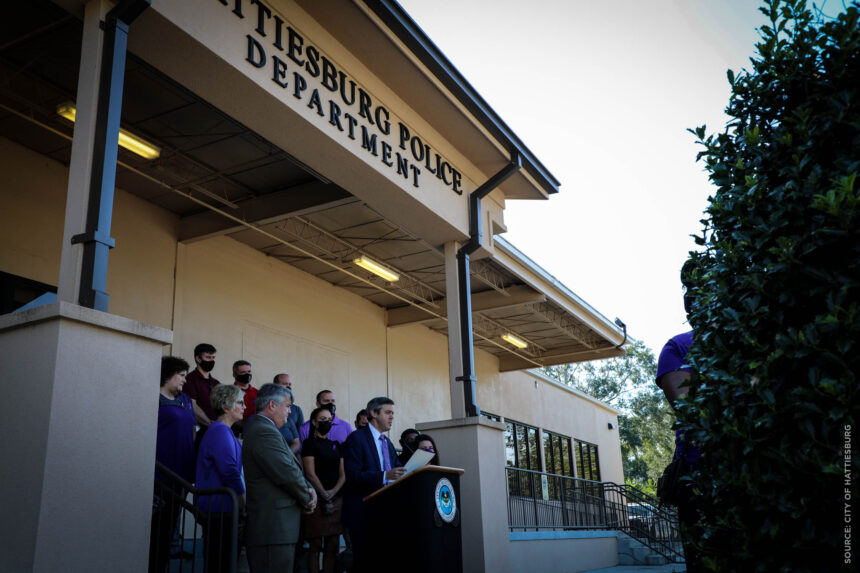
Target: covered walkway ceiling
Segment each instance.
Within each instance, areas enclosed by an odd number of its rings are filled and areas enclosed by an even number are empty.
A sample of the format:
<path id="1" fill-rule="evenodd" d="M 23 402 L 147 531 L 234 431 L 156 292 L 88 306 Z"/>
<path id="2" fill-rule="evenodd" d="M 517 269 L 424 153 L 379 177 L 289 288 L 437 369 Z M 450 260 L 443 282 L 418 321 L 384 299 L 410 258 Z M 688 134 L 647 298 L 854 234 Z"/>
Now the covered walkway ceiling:
<path id="1" fill-rule="evenodd" d="M 374 209 L 303 165 L 287 154 L 134 56 L 128 57 L 123 104 L 123 127 L 161 147 L 161 157 L 149 162 L 121 148 L 116 186 L 180 216 L 180 241 L 196 241 L 223 234 L 385 308 L 390 327 L 420 322 L 439 333 L 447 334 L 444 260 L 441 246 L 428 244 L 377 213 Z M 18 2 L 0 27 L 0 135 L 64 164 L 70 163 L 72 124 L 56 114 L 57 105 L 75 100 L 82 22 L 48 1 Z M 499 258 L 471 261 L 475 345 L 499 357 L 502 371 L 620 355 L 618 329 L 596 313 L 572 313 L 570 297 L 547 288 Z M 363 253 L 401 273 L 400 281 L 389 283 L 356 266 L 352 261 Z M 500 338 L 511 332 L 529 344 L 518 350 Z M 539 274 L 544 272 L 509 248 L 515 260 Z"/>

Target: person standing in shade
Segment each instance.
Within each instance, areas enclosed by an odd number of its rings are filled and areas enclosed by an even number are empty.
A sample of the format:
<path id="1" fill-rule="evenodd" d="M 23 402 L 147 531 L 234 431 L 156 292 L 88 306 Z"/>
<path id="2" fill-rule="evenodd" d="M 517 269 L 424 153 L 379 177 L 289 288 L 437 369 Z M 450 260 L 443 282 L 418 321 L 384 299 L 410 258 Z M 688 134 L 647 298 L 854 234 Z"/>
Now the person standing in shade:
<path id="1" fill-rule="evenodd" d="M 433 438 L 429 435 L 425 434 L 419 434 L 415 440 L 416 450 L 422 450 L 426 452 L 434 454 L 433 458 L 428 463 L 428 465 L 440 465 L 438 449 Z"/>
<path id="2" fill-rule="evenodd" d="M 314 489 L 305 479 L 296 456 L 290 451 L 278 429 L 285 424 L 289 411 L 287 389 L 275 384 L 264 384 L 259 390 L 256 405 L 257 413 L 249 427 L 243 444 L 242 457 L 246 480 L 248 521 L 247 530 L 247 553 L 251 573 L 291 573 L 294 567 L 295 546 L 299 536 L 300 515 L 302 511 L 311 512 L 316 507 L 317 497 Z"/>
<path id="3" fill-rule="evenodd" d="M 194 359 L 196 363 L 195 369 L 186 376 L 185 393 L 191 398 L 197 422 L 202 430 L 197 436 L 197 443 L 199 443 L 205 430 L 217 414 L 211 406 L 210 399 L 211 390 L 220 383 L 211 373 L 215 365 L 216 348 L 208 343 L 199 343 L 194 350 Z"/>
<path id="4" fill-rule="evenodd" d="M 234 385 L 244 393 L 245 411 L 241 420 L 236 423 L 233 428 L 235 435 L 241 435 L 244 424 L 255 412 L 255 402 L 258 390 L 250 384 L 253 377 L 251 364 L 247 361 L 243 360 L 239 360 L 233 363 L 232 369 L 234 380 Z"/>
<path id="5" fill-rule="evenodd" d="M 339 544 L 339 535 L 344 531 L 341 522 L 342 504 L 341 489 L 345 482 L 345 473 L 340 444 L 326 438 L 331 429 L 333 416 L 326 407 L 315 408 L 310 417 L 311 425 L 314 431 L 312 436 L 305 440 L 302 446 L 303 463 L 307 479 L 316 489 L 320 502 L 314 512 L 304 517 L 304 535 L 310 545 L 308 556 L 308 569 L 310 573 L 319 573 L 319 552 L 323 551 L 323 573 L 333 573 Z"/>
<path id="6" fill-rule="evenodd" d="M 357 413 L 355 418 L 354 425 L 356 430 L 360 429 L 368 425 L 367 413 L 366 409 L 362 409 Z"/>
<path id="7" fill-rule="evenodd" d="M 292 390 L 292 383 L 289 374 L 282 373 L 274 375 L 273 382 L 289 390 L 291 402 L 290 409 L 290 414 L 284 427 L 281 428 L 281 433 L 285 436 L 292 451 L 297 454 L 301 449 L 301 443 L 299 439 L 299 430 L 304 421 L 304 416 L 301 407 L 296 404 L 295 395 Z"/>
<path id="8" fill-rule="evenodd" d="M 663 391 L 666 398 L 674 407 L 677 400 L 687 394 L 688 390 L 686 385 L 690 379 L 691 374 L 687 356 L 693 343 L 693 330 L 672 337 L 665 345 L 659 354 L 656 376 L 656 383 Z M 687 569 L 688 573 L 697 573 L 702 570 L 699 553 L 688 541 L 683 531 L 696 524 L 700 517 L 697 510 L 693 484 L 683 481 L 679 486 L 679 500 L 677 504 L 678 518 L 682 528 L 682 539 Z M 686 440 L 683 431 L 675 430 L 675 452 L 672 460 L 681 460 L 690 468 L 694 468 L 701 456 L 699 449 L 693 444 Z M 685 291 L 684 300 L 685 311 L 689 317 L 692 310 L 692 297 L 689 290 L 693 285 L 690 275 L 695 267 L 693 261 L 687 261 L 682 268 L 681 279 Z"/>
<path id="9" fill-rule="evenodd" d="M 219 385 L 213 389 L 210 396 L 213 409 L 221 413 L 212 423 L 200 444 L 196 467 L 196 484 L 199 489 L 229 487 L 236 493 L 240 512 L 245 508 L 245 488 L 242 474 L 241 445 L 230 429 L 233 424 L 242 419 L 245 408 L 242 392 L 236 385 Z M 237 544 L 232 531 L 232 500 L 226 494 L 198 496 L 197 505 L 203 513 L 204 567 L 205 573 L 226 573 L 230 571 L 232 551 Z"/>
<path id="10" fill-rule="evenodd" d="M 403 431 L 399 440 L 402 448 L 401 452 L 398 456 L 402 464 L 406 464 L 416 449 L 416 437 L 420 434 L 415 428 L 410 428 Z"/>
<path id="11" fill-rule="evenodd" d="M 183 391 L 189 364 L 180 357 L 167 356 L 162 358 L 156 444 L 156 460 L 185 481 L 193 484 L 195 458 L 194 445 L 195 417 L 191 399 Z M 170 554 L 170 543 L 181 508 L 180 502 L 185 496 L 184 488 L 164 473 L 156 470 L 154 505 L 151 524 L 149 563 L 149 573 L 161 573 L 166 570 Z"/>
<path id="12" fill-rule="evenodd" d="M 316 401 L 316 407 L 328 407 L 333 416 L 332 424 L 332 428 L 329 434 L 329 439 L 335 442 L 344 443 L 353 430 L 350 424 L 336 416 L 335 394 L 330 390 L 322 390 L 317 394 Z M 299 434 L 300 441 L 303 442 L 310 436 L 310 422 L 308 421 L 301 426 Z"/>
<path id="13" fill-rule="evenodd" d="M 367 405 L 369 425 L 352 433 L 346 440 L 343 449 L 346 484 L 344 491 L 343 523 L 350 531 L 353 550 L 353 570 L 362 573 L 378 568 L 374 561 L 373 548 L 376 544 L 373 538 L 373 532 L 369 530 L 369 507 L 363 498 L 405 474 L 405 470 L 397 457 L 393 444 L 384 434 L 390 430 L 394 416 L 394 401 L 386 397 L 375 397 Z"/>

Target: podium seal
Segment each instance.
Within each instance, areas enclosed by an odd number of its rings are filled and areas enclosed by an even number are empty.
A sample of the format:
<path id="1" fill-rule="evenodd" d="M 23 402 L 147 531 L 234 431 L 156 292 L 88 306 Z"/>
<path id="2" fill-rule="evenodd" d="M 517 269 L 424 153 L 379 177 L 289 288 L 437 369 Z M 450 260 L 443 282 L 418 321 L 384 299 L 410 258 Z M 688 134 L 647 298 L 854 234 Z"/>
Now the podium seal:
<path id="1" fill-rule="evenodd" d="M 454 519 L 457 513 L 456 500 L 452 483 L 446 478 L 440 478 L 436 485 L 435 492 L 435 503 L 437 511 L 442 520 L 447 523 L 451 523 Z"/>

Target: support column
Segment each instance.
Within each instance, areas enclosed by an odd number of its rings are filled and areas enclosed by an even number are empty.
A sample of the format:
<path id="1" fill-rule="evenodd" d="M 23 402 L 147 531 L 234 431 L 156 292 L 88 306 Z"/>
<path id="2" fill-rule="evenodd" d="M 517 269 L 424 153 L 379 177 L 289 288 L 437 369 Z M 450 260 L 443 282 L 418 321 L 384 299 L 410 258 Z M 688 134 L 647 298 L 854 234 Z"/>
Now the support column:
<path id="1" fill-rule="evenodd" d="M 458 242 L 449 242 L 444 245 L 446 284 L 446 305 L 448 321 L 448 339 L 449 375 L 451 402 L 451 415 L 452 419 L 462 418 L 466 417 L 464 396 L 462 382 L 456 379 L 463 373 L 463 366 L 461 336 L 461 323 L 459 289 L 459 279 L 457 265 L 457 252 L 460 247 Z"/>
<path id="2" fill-rule="evenodd" d="M 95 121 L 98 106 L 99 80 L 101 74 L 103 33 L 99 26 L 112 6 L 107 0 L 92 0 L 85 6 L 80 67 L 76 105 L 76 118 L 74 126 L 64 224 L 58 284 L 58 300 L 78 304 L 83 262 L 83 244 L 71 242 L 73 237 L 83 232 L 86 226 L 95 137 Z"/>
<path id="3" fill-rule="evenodd" d="M 0 418 L 0 448 L 5 458 L 0 467 L 0 480 L 7 493 L 0 519 L 0 570 L 51 573 L 62 571 L 116 571 L 146 573 L 151 519 L 158 406 L 156 381 L 163 345 L 173 342 L 171 331 L 61 301 L 0 317 L 0 356 L 15 358 L 4 361 L 4 378 L 17 389 L 13 403 Z"/>
<path id="4" fill-rule="evenodd" d="M 80 160 L 82 155 L 90 160 L 88 168 L 78 165 L 80 177 L 70 177 L 70 184 L 81 185 L 84 196 L 74 198 L 85 200 L 85 225 L 79 227 L 79 217 L 83 207 L 78 200 L 67 208 L 71 226 L 66 226 L 66 231 L 80 231 L 70 236 L 70 243 L 82 245 L 82 249 L 71 255 L 71 260 L 64 266 L 61 258 L 61 272 L 78 274 L 79 279 L 76 302 L 85 307 L 107 312 L 109 299 L 106 289 L 109 250 L 115 245 L 110 235 L 113 204 L 128 30 L 129 26 L 149 5 L 152 0 L 122 0 L 101 19 L 105 6 L 104 0 L 94 0 L 85 7 L 85 24 L 81 69 L 91 63 L 97 71 L 97 81 L 89 85 L 79 77 L 79 97 L 83 97 L 88 112 L 79 121 L 88 124 L 79 141 L 77 128 L 73 140 L 73 159 L 76 145 L 85 147 L 77 155 Z M 63 297 L 69 297 L 69 285 L 63 284 Z"/>
<path id="5" fill-rule="evenodd" d="M 460 481 L 460 499 L 456 502 L 462 512 L 461 527 L 464 573 L 507 573 L 511 571 L 510 558 L 504 435 L 505 425 L 480 416 L 416 424 L 416 428 L 433 436 L 439 449 L 442 463 L 446 466 L 465 469 Z"/>

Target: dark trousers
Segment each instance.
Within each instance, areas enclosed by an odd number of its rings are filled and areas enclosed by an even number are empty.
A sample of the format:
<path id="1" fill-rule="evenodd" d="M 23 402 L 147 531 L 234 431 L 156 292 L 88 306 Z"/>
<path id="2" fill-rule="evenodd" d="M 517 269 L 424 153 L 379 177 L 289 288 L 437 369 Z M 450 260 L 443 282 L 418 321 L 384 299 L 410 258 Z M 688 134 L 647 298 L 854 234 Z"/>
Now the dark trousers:
<path id="1" fill-rule="evenodd" d="M 701 563 L 701 556 L 699 552 L 692 544 L 689 540 L 689 534 L 688 529 L 699 521 L 700 515 L 697 509 L 697 505 L 692 486 L 688 485 L 683 487 L 683 492 L 677 506 L 679 523 L 681 527 L 681 532 L 687 573 L 698 573 L 703 571 Z"/>
<path id="2" fill-rule="evenodd" d="M 371 573 L 374 565 L 374 554 L 373 539 L 362 530 L 364 528 L 355 528 L 349 530 L 349 534 L 352 548 L 352 553 L 353 559 L 351 573 Z"/>
<path id="3" fill-rule="evenodd" d="M 237 545 L 232 528 L 232 513 L 211 513 L 204 518 L 203 525 L 204 557 L 204 573 L 230 573 L 231 569 L 231 562 L 234 557 L 233 548 Z"/>
<path id="4" fill-rule="evenodd" d="M 156 481 L 151 528 L 148 573 L 162 573 L 166 570 L 171 550 L 171 539 L 177 523 L 177 519 L 182 508 L 180 502 L 184 497 L 184 490 L 178 484 L 166 484 Z"/>
<path id="5" fill-rule="evenodd" d="M 249 567 L 251 573 L 289 573 L 293 571 L 294 566 L 295 548 L 295 544 L 281 544 L 277 545 L 257 545 L 259 546 L 248 545 L 247 552 Z"/>

